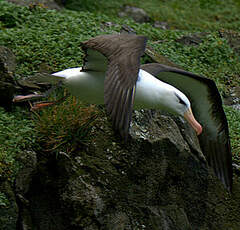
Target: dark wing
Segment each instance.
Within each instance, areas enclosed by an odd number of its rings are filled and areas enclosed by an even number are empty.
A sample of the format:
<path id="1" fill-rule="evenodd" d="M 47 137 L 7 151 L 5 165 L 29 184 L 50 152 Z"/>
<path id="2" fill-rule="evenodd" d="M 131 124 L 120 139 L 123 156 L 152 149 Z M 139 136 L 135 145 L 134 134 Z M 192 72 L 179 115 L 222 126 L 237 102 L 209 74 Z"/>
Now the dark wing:
<path id="1" fill-rule="evenodd" d="M 106 71 L 106 76 L 104 84 L 104 99 L 106 106 L 108 112 L 111 116 L 114 126 L 126 140 L 128 135 L 128 132 L 132 114 L 132 110 L 134 98 L 136 81 L 137 81 L 140 64 L 140 57 L 144 54 L 147 38 L 143 36 L 139 36 L 132 34 L 123 34 L 119 35 L 102 35 L 91 39 L 83 43 L 83 50 L 85 50 L 86 55 L 83 68 L 84 71 L 99 71 L 101 68 L 101 60 L 103 55 L 105 61 L 103 65 Z M 106 62 L 107 64 L 107 70 L 106 67 Z"/>
<path id="2" fill-rule="evenodd" d="M 213 169 L 216 175 L 222 182 L 226 188 L 230 191 L 232 190 L 232 158 L 227 120 L 222 105 L 222 101 L 219 93 L 214 81 L 179 69 L 170 67 L 156 63 L 143 65 L 140 68 L 150 73 L 159 79 L 174 86 L 184 93 L 188 97 L 191 102 L 194 115 L 203 127 L 203 131 L 199 138 L 200 144 L 203 152 L 206 157 L 208 162 Z"/>

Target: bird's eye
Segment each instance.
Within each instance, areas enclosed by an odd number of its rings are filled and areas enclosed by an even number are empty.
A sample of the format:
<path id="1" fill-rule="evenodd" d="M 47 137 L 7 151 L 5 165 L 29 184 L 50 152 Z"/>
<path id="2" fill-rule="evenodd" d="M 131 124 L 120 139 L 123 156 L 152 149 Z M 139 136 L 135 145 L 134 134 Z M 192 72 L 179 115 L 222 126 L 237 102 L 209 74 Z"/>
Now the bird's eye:
<path id="1" fill-rule="evenodd" d="M 183 101 L 179 95 L 175 94 L 179 101 L 179 103 L 184 105 L 187 106 L 187 105 L 184 100 Z"/>

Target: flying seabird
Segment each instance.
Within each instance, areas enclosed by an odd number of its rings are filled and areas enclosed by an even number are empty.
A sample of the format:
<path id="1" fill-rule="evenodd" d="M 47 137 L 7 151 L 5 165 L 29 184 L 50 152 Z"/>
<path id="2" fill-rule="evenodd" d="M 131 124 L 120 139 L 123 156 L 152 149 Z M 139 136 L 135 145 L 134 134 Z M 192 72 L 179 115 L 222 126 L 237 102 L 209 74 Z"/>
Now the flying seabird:
<path id="1" fill-rule="evenodd" d="M 152 109 L 162 109 L 181 116 L 185 118 L 196 132 L 199 138 L 201 148 L 208 161 L 209 165 L 213 168 L 216 175 L 228 190 L 232 191 L 232 159 L 229 134 L 227 120 L 222 105 L 222 101 L 214 81 L 194 74 L 189 72 L 157 63 L 140 65 L 140 58 L 144 53 L 146 46 L 147 38 L 144 36 L 140 36 L 132 34 L 118 34 L 114 35 L 100 35 L 82 43 L 81 46 L 85 54 L 83 66 L 79 68 L 71 68 L 52 74 L 47 80 L 52 83 L 61 82 L 69 91 L 73 95 L 78 97 L 83 101 L 94 104 L 101 104 L 105 103 L 107 111 L 111 118 L 115 129 L 119 131 L 122 137 L 126 140 L 127 138 L 133 109 L 147 108 Z M 12 100 L 16 102 L 41 97 L 45 95 L 33 95 L 17 96 Z M 47 105 L 52 105 L 54 102 L 35 103 L 34 109 Z"/>

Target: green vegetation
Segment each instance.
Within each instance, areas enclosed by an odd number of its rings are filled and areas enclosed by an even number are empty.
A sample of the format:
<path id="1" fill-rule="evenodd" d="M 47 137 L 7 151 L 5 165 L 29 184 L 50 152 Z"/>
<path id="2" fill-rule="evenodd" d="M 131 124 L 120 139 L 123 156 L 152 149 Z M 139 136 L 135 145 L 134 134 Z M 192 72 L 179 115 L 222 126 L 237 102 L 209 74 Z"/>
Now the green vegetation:
<path id="1" fill-rule="evenodd" d="M 17 108 L 14 112 L 10 113 L 6 113 L 1 107 L 0 109 L 0 141 L 1 145 L 0 146 L 0 179 L 6 178 L 10 181 L 14 180 L 13 175 L 15 175 L 17 171 L 20 166 L 18 162 L 14 160 L 21 156 L 23 150 L 31 150 L 35 142 L 35 135 L 33 129 L 33 122 L 30 118 L 29 114 Z"/>
<path id="2" fill-rule="evenodd" d="M 239 163 L 238 164 L 240 163 L 240 124 L 240 111 L 237 111 L 235 110 L 230 107 L 225 106 L 224 108 L 226 113 L 229 125 L 231 141 L 232 148 L 233 150 L 233 156 L 235 161 Z"/>
<path id="3" fill-rule="evenodd" d="M 237 0 L 212 0 L 208 1 L 204 0 L 162 1 L 157 0 L 145 1 L 137 0 L 101 1 L 101 5 L 95 0 L 79 1 L 69 0 L 67 4 L 68 9 L 81 10 L 79 11 L 63 10 L 59 12 L 39 7 L 21 7 L 0 0 L 0 44 L 9 47 L 15 54 L 17 58 L 17 67 L 15 75 L 16 79 L 28 76 L 38 72 L 43 65 L 53 72 L 72 67 L 81 66 L 83 54 L 79 46 L 80 42 L 88 39 L 99 34 L 119 32 L 123 24 L 130 26 L 139 34 L 149 36 L 149 44 L 158 52 L 185 69 L 209 77 L 215 81 L 221 93 L 228 93 L 229 89 L 240 84 L 239 74 L 240 70 L 239 54 L 235 53 L 228 41 L 220 32 L 234 32 L 239 37 L 240 19 L 240 5 Z M 44 148 L 48 149 L 55 149 L 63 146 L 66 151 L 73 151 L 65 142 L 71 139 L 73 148 L 85 141 L 88 130 L 85 125 L 93 121 L 97 113 L 92 107 L 79 108 L 80 104 L 74 109 L 74 99 L 70 98 L 68 102 L 56 108 L 50 108 L 35 116 L 34 125 L 29 114 L 21 110 L 17 110 L 12 113 L 7 113 L 0 109 L 0 175 L 7 177 L 13 173 L 17 167 L 14 158 L 24 150 L 34 147 L 36 138 L 40 143 L 45 143 Z M 127 18 L 122 19 L 117 17 L 118 9 L 125 4 L 140 7 L 146 10 L 152 19 L 167 22 L 171 28 L 168 30 L 155 29 L 150 23 L 138 24 Z M 226 107 L 226 111 L 229 122 L 234 156 L 238 156 L 240 151 L 239 142 L 239 124 L 240 116 L 238 112 Z M 179 43 L 177 39 L 203 31 L 207 33 L 198 46 L 189 46 Z M 74 110 L 70 118 L 68 110 Z M 86 112 L 86 117 L 81 116 Z M 80 133 L 83 129 L 85 133 Z"/>
<path id="4" fill-rule="evenodd" d="M 217 32 L 213 32 L 205 37 L 202 42 L 197 46 L 188 46 L 178 43 L 172 39 L 167 42 L 165 42 L 160 46 L 154 45 L 154 49 L 163 55 L 168 57 L 175 63 L 182 67 L 186 70 L 203 75 L 215 81 L 219 89 L 223 92 L 227 92 L 230 87 L 236 86 L 240 84 L 239 72 L 240 70 L 239 56 L 235 55 L 233 51 L 225 39 L 220 37 Z"/>
<path id="5" fill-rule="evenodd" d="M 0 192 L 0 207 L 3 206 L 1 207 L 5 207 L 9 205 L 9 201 L 4 193 Z"/>
<path id="6" fill-rule="evenodd" d="M 60 148 L 68 154 L 72 152 L 77 148 L 86 143 L 88 139 L 88 135 L 91 130 L 93 124 L 99 112 L 94 106 L 87 106 L 72 97 L 68 97 L 64 102 L 57 106 L 51 106 L 42 110 L 40 114 L 35 113 L 34 120 L 35 124 L 35 128 L 38 137 L 38 141 L 42 146 L 45 151 L 50 151 L 52 152 Z"/>
<path id="7" fill-rule="evenodd" d="M 195 31 L 215 31 L 222 28 L 238 31 L 240 26 L 240 4 L 238 0 L 228 0 L 224 1 L 220 0 L 181 0 L 183 1 L 175 0 L 170 0 L 166 1 L 156 0 L 147 1 L 137 0 L 101 1 L 101 5 L 98 1 L 92 0 L 80 1 L 70 0 L 66 2 L 68 8 L 74 10 L 86 10 L 95 13 L 102 14 L 106 14 L 110 17 L 115 18 L 120 8 L 124 5 L 132 5 L 144 9 L 153 20 L 165 21 L 170 25 L 171 29 L 177 29 Z"/>

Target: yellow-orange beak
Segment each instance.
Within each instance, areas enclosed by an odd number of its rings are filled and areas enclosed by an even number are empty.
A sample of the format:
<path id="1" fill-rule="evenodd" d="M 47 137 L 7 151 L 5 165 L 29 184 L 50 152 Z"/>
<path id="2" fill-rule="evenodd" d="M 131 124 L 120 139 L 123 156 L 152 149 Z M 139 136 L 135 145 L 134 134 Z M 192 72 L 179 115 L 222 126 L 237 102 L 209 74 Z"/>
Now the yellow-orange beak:
<path id="1" fill-rule="evenodd" d="M 190 108 L 184 113 L 184 117 L 189 123 L 196 132 L 198 136 L 199 135 L 202 133 L 202 127 L 196 120 L 193 115 L 191 108 Z"/>

